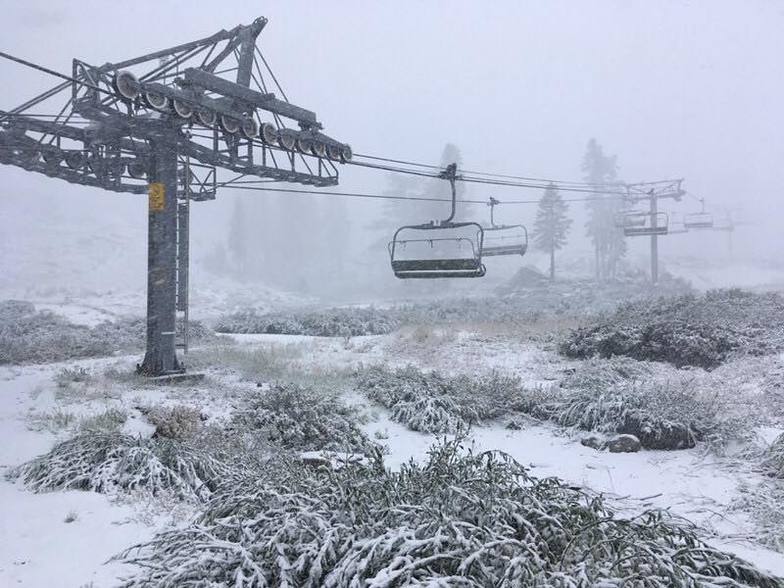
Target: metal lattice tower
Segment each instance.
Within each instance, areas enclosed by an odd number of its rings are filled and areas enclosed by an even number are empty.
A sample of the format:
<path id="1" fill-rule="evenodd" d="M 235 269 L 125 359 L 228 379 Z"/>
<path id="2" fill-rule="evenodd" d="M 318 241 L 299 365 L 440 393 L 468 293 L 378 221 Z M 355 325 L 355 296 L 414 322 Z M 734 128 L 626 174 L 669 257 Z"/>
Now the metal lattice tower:
<path id="1" fill-rule="evenodd" d="M 646 182 L 626 185 L 627 190 L 626 201 L 635 204 L 646 199 L 649 203 L 649 214 L 652 224 L 648 233 L 650 237 L 651 282 L 655 285 L 658 281 L 659 270 L 658 255 L 658 238 L 660 234 L 657 226 L 659 214 L 658 205 L 658 200 L 670 198 L 679 202 L 686 193 L 682 188 L 683 179 L 652 182 Z"/>
<path id="2" fill-rule="evenodd" d="M 71 183 L 118 192 L 148 194 L 148 261 L 146 353 L 138 371 L 152 377 L 184 372 L 176 352 L 177 312 L 187 320 L 188 296 L 188 218 L 190 201 L 213 200 L 219 187 L 245 176 L 324 187 L 338 184 L 338 165 L 352 159 L 351 147 L 324 134 L 315 113 L 290 103 L 255 42 L 268 21 L 262 17 L 251 23 L 192 42 L 117 63 L 94 66 L 75 59 L 69 79 L 12 110 L 0 112 L 0 162 Z M 180 345 L 187 349 L 187 322 L 180 329 L 183 339 Z M 280 91 L 281 99 L 269 89 L 273 87 Z"/>

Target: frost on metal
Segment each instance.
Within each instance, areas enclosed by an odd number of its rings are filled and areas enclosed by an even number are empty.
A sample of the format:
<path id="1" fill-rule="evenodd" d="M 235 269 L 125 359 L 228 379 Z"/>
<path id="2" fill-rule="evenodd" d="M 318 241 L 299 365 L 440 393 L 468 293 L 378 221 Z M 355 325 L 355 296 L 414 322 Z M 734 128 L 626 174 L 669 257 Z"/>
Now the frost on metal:
<path id="1" fill-rule="evenodd" d="M 137 575 L 125 580 L 124 587 L 227 585 L 239 588 L 263 586 L 316 587 L 470 586 L 482 587 L 555 586 L 575 588 L 583 586 L 621 587 L 628 586 L 778 587 L 780 581 L 735 557 L 717 550 L 700 541 L 692 528 L 660 511 L 648 511 L 630 519 L 622 519 L 597 497 L 567 486 L 555 478 L 537 479 L 504 453 L 466 453 L 455 440 L 433 447 L 425 464 L 407 463 L 396 473 L 384 469 L 378 458 L 368 465 L 350 465 L 337 471 L 322 469 L 292 476 L 252 480 L 220 490 L 191 527 L 165 532 L 120 554 L 117 559 L 139 566 Z"/>

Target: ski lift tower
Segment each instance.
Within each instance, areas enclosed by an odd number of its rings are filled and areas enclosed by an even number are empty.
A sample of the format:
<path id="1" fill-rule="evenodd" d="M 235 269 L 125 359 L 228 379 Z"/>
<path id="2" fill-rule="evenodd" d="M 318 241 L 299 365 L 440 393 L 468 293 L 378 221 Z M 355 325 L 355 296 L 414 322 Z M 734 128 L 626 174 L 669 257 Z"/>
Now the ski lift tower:
<path id="1" fill-rule="evenodd" d="M 650 241 L 651 282 L 655 285 L 658 281 L 658 236 L 667 233 L 667 227 L 658 226 L 659 221 L 658 200 L 671 198 L 679 202 L 685 193 L 682 189 L 682 179 L 632 184 L 626 186 L 627 191 L 626 200 L 633 205 L 645 200 L 649 201 L 649 213 L 650 223 L 643 234 L 650 235 Z"/>
<path id="2" fill-rule="evenodd" d="M 169 376 L 185 372 L 177 353 L 177 335 L 185 335 L 179 346 L 187 349 L 187 322 L 180 321 L 181 329 L 178 334 L 178 312 L 187 319 L 188 219 L 190 201 L 214 200 L 218 189 L 246 176 L 321 187 L 338 184 L 338 165 L 351 159 L 351 147 L 325 135 L 315 113 L 290 103 L 255 42 L 268 21 L 262 17 L 249 25 L 221 31 L 208 37 L 124 61 L 96 66 L 75 59 L 69 77 L 4 54 L 0 56 L 66 79 L 63 83 L 9 111 L 0 111 L 0 162 L 71 183 L 122 193 L 148 194 L 148 263 L 146 353 L 138 371 L 149 376 Z M 282 98 L 268 89 L 276 87 Z"/>

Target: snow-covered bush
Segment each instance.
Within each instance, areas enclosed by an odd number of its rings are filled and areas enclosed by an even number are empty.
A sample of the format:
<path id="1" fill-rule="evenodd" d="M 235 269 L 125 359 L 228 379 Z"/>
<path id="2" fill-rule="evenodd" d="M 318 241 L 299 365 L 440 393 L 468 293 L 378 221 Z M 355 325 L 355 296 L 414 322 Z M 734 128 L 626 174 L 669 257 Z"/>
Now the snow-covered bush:
<path id="1" fill-rule="evenodd" d="M 738 496 L 731 505 L 732 510 L 740 511 L 747 514 L 755 524 L 754 535 L 754 541 L 784 553 L 784 487 L 779 479 L 755 485 L 748 484 L 741 482 Z"/>
<path id="2" fill-rule="evenodd" d="M 31 303 L 27 301 L 15 300 L 0 300 L 0 324 L 9 323 L 23 317 L 31 315 L 35 313 L 35 306 Z"/>
<path id="3" fill-rule="evenodd" d="M 241 374 L 243 378 L 255 381 L 259 383 L 274 380 L 286 379 L 292 376 L 298 361 L 303 356 L 303 345 L 296 343 L 284 344 L 269 346 L 246 346 L 222 342 L 220 344 L 207 346 L 194 350 L 188 354 L 189 367 L 197 369 L 213 369 L 217 366 L 224 368 L 230 368 Z"/>
<path id="4" fill-rule="evenodd" d="M 622 358 L 609 360 L 588 360 L 563 379 L 557 387 L 539 388 L 526 391 L 527 399 L 524 410 L 536 418 L 553 421 L 563 426 L 607 433 L 632 434 L 638 437 L 643 447 L 650 449 L 674 449 L 691 448 L 699 441 L 706 441 L 716 452 L 733 440 L 746 440 L 751 430 L 746 418 L 738 411 L 732 410 L 729 396 L 736 392 L 714 386 L 710 389 L 696 385 L 689 373 L 656 375 L 650 364 Z"/>
<path id="5" fill-rule="evenodd" d="M 385 470 L 378 457 L 370 465 L 352 464 L 333 472 L 326 468 L 250 480 L 222 487 L 192 526 L 161 533 L 151 540 L 124 551 L 117 559 L 139 567 L 138 574 L 124 582 L 126 588 L 161 586 L 233 586 L 237 588 L 272 586 L 315 588 L 429 586 L 501 587 L 538 586 L 579 587 L 664 586 L 719 586 L 772 588 L 782 586 L 779 580 L 737 558 L 703 543 L 692 528 L 671 519 L 665 512 L 649 511 L 627 520 L 608 508 L 600 498 L 570 487 L 553 478 L 539 479 L 502 453 L 466 453 L 454 442 L 434 447 L 426 464 L 405 463 L 397 473 Z"/>
<path id="6" fill-rule="evenodd" d="M 501 296 L 446 298 L 382 308 L 370 307 L 355 307 L 307 309 L 286 312 L 260 313 L 253 310 L 244 310 L 220 318 L 216 327 L 217 332 L 238 333 L 263 333 L 345 337 L 350 336 L 387 334 L 403 326 L 478 323 L 493 323 L 507 326 L 525 328 L 556 316 L 580 317 L 614 309 L 621 300 L 650 300 L 653 295 L 649 284 L 639 278 L 598 285 L 592 280 L 550 281 L 546 279 L 530 282 L 530 270 L 521 270 L 527 276 L 522 284 L 513 280 L 499 292 Z M 681 295 L 689 291 L 689 286 L 680 280 L 663 277 L 656 294 Z"/>
<path id="7" fill-rule="evenodd" d="M 93 378 L 92 372 L 82 367 L 76 367 L 72 368 L 64 368 L 54 375 L 54 380 L 57 386 L 65 388 L 74 383 L 83 383 L 90 382 Z"/>
<path id="8" fill-rule="evenodd" d="M 784 332 L 779 326 L 784 319 L 784 300 L 778 294 L 758 294 L 733 289 L 712 291 L 701 297 L 692 295 L 626 304 L 620 307 L 613 313 L 597 320 L 591 325 L 574 330 L 561 344 L 560 349 L 563 354 L 573 358 L 625 356 L 640 360 L 668 362 L 676 366 L 694 366 L 712 369 L 724 362 L 732 353 L 763 354 L 781 351 L 784 347 Z"/>
<path id="9" fill-rule="evenodd" d="M 145 407 L 142 411 L 146 418 L 155 428 L 154 436 L 183 441 L 193 438 L 201 428 L 203 423 L 201 411 L 196 408 L 184 405 L 167 406 L 161 405 L 156 405 L 151 407 Z"/>
<path id="10" fill-rule="evenodd" d="M 13 363 L 46 363 L 71 359 L 112 355 L 117 352 L 141 349 L 144 343 L 146 324 L 143 318 L 121 318 L 111 322 L 107 321 L 92 327 L 74 324 L 63 317 L 48 311 L 36 311 L 32 304 L 18 301 L 2 301 L 0 305 L 0 364 Z M 214 337 L 213 333 L 197 322 L 191 322 L 190 331 L 193 340 L 199 341 Z"/>
<path id="11" fill-rule="evenodd" d="M 84 418 L 80 421 L 79 427 L 82 432 L 90 432 L 111 433 L 119 431 L 128 419 L 128 413 L 124 410 L 117 408 L 108 408 L 107 410 Z"/>
<path id="12" fill-rule="evenodd" d="M 361 416 L 356 410 L 346 405 L 336 392 L 322 387 L 318 388 L 291 383 L 273 385 L 269 390 L 261 390 L 248 401 L 247 406 L 235 413 L 231 429 L 257 432 L 270 442 L 286 449 L 302 451 L 318 450 L 353 451 L 367 451 L 371 442 L 360 428 Z"/>
<path id="13" fill-rule="evenodd" d="M 50 452 L 25 463 L 11 471 L 11 477 L 20 477 L 33 491 L 70 490 L 90 490 L 103 493 L 112 493 L 118 491 L 145 491 L 153 494 L 172 493 L 184 499 L 203 500 L 208 498 L 226 472 L 222 464 L 202 451 L 195 451 L 183 444 L 167 439 L 140 439 L 117 433 L 89 433 L 80 434 L 55 446 Z"/>
<path id="14" fill-rule="evenodd" d="M 520 410 L 523 406 L 524 398 L 518 379 L 494 373 L 474 377 L 463 375 L 449 377 L 437 372 L 425 372 L 413 366 L 397 369 L 390 369 L 381 365 L 358 370 L 355 375 L 357 389 L 374 401 L 390 409 L 392 418 L 413 430 L 431 433 L 447 433 L 477 422 L 489 420 Z"/>
<path id="15" fill-rule="evenodd" d="M 784 479 L 784 433 L 777 438 L 765 452 L 763 463 L 763 466 L 770 475 L 775 477 Z"/>
<path id="16" fill-rule="evenodd" d="M 108 355 L 116 351 L 113 343 L 102 338 L 93 336 L 92 330 L 86 326 L 72 324 L 66 319 L 47 311 L 31 312 L 16 315 L 6 311 L 0 317 L 0 364 L 9 363 L 45 363 L 75 358 Z"/>
<path id="17" fill-rule="evenodd" d="M 280 313 L 258 314 L 253 311 L 243 311 L 221 318 L 216 327 L 217 332 L 236 333 L 254 333 L 285 334 L 338 337 L 386 334 L 395 330 L 399 325 L 393 314 L 388 311 L 371 307 L 356 308 L 333 308 L 316 311 L 301 311 L 294 313 Z"/>

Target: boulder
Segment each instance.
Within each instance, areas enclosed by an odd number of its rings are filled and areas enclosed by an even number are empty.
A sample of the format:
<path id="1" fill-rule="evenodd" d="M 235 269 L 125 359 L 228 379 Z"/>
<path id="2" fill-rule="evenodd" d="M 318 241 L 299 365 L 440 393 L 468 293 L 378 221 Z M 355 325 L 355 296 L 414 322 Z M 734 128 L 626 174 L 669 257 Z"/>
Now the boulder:
<path id="1" fill-rule="evenodd" d="M 628 415 L 622 425 L 616 431 L 621 434 L 629 434 L 637 437 L 645 449 L 669 450 L 690 449 L 696 445 L 697 437 L 696 433 L 688 424 L 671 421 L 657 421 L 653 426 L 644 419 L 634 415 Z"/>
<path id="2" fill-rule="evenodd" d="M 629 434 L 621 434 L 607 441 L 606 446 L 609 451 L 613 453 L 623 453 L 636 452 L 641 449 L 641 445 L 640 441 L 636 436 Z"/>
<path id="3" fill-rule="evenodd" d="M 597 435 L 591 435 L 581 438 L 580 443 L 584 446 L 589 447 L 600 451 L 605 448 L 605 440 Z"/>

